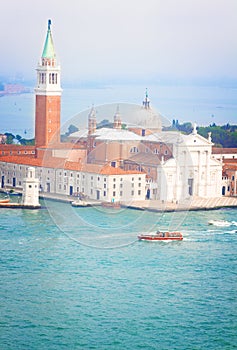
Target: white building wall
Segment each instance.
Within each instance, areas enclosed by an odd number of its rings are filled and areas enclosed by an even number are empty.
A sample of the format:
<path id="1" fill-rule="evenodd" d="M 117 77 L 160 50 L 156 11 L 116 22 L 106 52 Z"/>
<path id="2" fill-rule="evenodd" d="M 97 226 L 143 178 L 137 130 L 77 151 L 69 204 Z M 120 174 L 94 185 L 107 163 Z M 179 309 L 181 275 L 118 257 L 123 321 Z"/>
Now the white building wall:
<path id="1" fill-rule="evenodd" d="M 175 158 L 170 159 L 164 163 L 158 164 L 158 191 L 160 200 L 169 201 L 178 201 L 189 198 L 190 196 L 201 197 L 210 197 L 212 198 L 221 196 L 222 182 L 222 163 L 212 158 L 211 151 L 211 143 L 197 135 L 189 135 L 188 142 L 184 142 L 174 145 L 174 152 Z"/>
<path id="2" fill-rule="evenodd" d="M 40 192 L 46 192 L 54 194 L 70 195 L 79 192 L 84 193 L 87 197 L 91 199 L 111 202 L 113 200 L 127 202 L 133 200 L 145 200 L 145 189 L 146 185 L 145 174 L 107 175 L 85 172 L 72 171 L 61 169 L 34 167 L 36 176 L 39 180 L 39 188 Z M 23 187 L 23 180 L 26 176 L 27 168 L 30 166 L 0 162 L 0 166 L 1 176 L 4 176 L 4 182 L 5 186 L 13 187 L 13 176 L 17 187 Z"/>

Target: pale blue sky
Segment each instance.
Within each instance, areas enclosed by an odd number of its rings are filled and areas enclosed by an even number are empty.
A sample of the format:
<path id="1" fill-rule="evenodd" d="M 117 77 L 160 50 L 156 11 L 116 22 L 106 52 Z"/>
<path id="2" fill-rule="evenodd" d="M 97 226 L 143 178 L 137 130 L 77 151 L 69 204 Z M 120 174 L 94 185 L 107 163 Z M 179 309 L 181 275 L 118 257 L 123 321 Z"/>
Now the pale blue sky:
<path id="1" fill-rule="evenodd" d="M 18 72 L 23 74 L 26 79 L 34 79 L 36 65 L 41 55 L 46 34 L 48 17 L 52 20 L 52 32 L 57 53 L 61 63 L 64 81 L 88 80 L 145 79 L 181 78 L 190 79 L 198 77 L 231 78 L 237 78 L 237 0 L 94 0 L 69 0 L 65 1 L 51 0 L 41 0 L 36 2 L 29 0 L 9 0 L 1 2 L 0 21 L 0 40 L 1 46 L 0 75 L 13 75 Z"/>

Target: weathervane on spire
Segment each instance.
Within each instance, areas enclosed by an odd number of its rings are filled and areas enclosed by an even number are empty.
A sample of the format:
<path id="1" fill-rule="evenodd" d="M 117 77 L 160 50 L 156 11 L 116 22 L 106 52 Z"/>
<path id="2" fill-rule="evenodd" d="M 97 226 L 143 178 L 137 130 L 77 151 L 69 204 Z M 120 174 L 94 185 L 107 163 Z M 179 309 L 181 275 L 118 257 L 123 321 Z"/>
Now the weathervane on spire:
<path id="1" fill-rule="evenodd" d="M 48 30 L 50 30 L 51 23 L 51 19 L 49 19 L 48 22 Z"/>
<path id="2" fill-rule="evenodd" d="M 150 101 L 148 97 L 148 91 L 146 87 L 145 95 L 145 99 L 143 101 L 143 107 L 146 109 L 150 109 Z"/>
<path id="3" fill-rule="evenodd" d="M 148 91 L 146 87 L 146 98 L 148 98 Z"/>

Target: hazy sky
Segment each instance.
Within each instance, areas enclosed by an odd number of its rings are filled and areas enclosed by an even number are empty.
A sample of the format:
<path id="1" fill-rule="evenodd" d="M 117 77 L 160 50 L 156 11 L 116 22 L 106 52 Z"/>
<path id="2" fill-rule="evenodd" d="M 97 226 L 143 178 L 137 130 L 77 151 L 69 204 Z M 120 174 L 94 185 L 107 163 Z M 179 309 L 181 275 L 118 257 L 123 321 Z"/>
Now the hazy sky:
<path id="1" fill-rule="evenodd" d="M 27 79 L 34 79 L 36 66 L 42 52 L 47 30 L 47 19 L 52 19 L 52 31 L 57 54 L 60 60 L 64 79 L 70 81 L 82 80 L 127 79 L 141 79 L 150 80 L 162 78 L 229 77 L 237 78 L 237 0 L 69 0 L 65 1 L 51 0 L 34 1 L 30 0 L 10 0 L 1 2 L 0 13 L 0 40 L 1 46 L 0 75 L 14 75 L 19 72 Z"/>

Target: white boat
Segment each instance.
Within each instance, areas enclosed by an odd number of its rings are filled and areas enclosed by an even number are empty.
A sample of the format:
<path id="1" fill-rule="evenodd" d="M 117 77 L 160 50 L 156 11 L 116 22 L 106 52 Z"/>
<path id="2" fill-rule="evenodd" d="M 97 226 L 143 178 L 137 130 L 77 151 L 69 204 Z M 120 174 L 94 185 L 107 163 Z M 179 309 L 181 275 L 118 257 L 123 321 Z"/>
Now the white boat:
<path id="1" fill-rule="evenodd" d="M 223 220 L 211 220 L 207 223 L 210 225 L 212 225 L 222 227 L 227 227 L 231 226 L 231 223 L 227 221 Z"/>
<path id="2" fill-rule="evenodd" d="M 152 234 L 140 234 L 138 237 L 139 240 L 144 241 L 152 242 L 157 241 L 169 241 L 167 240 L 175 241 L 179 241 L 183 240 L 183 237 L 181 233 L 179 232 L 171 232 L 167 231 L 161 232 L 163 231 L 157 231 L 156 233 Z"/>
<path id="3" fill-rule="evenodd" d="M 90 205 L 86 202 L 78 199 L 78 200 L 71 202 L 71 205 L 74 207 L 86 207 Z"/>

